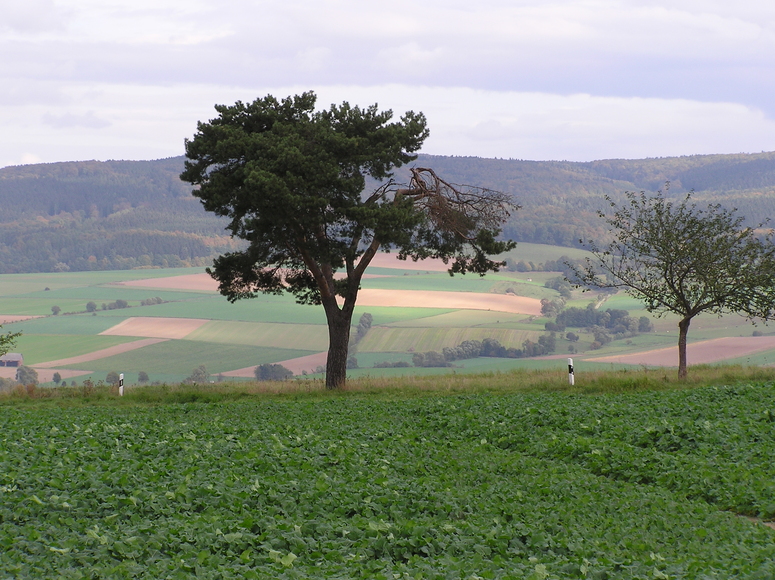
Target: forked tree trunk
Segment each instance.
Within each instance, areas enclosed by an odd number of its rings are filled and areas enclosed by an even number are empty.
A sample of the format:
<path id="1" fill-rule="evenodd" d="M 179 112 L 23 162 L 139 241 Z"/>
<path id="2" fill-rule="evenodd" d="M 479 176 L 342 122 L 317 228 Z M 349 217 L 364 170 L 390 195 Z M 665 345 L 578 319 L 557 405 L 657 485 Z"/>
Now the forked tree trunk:
<path id="1" fill-rule="evenodd" d="M 687 336 L 689 327 L 691 320 L 690 318 L 684 318 L 679 323 L 679 339 L 678 343 L 679 359 L 679 366 L 678 373 L 679 379 L 685 379 L 687 376 Z"/>
<path id="2" fill-rule="evenodd" d="M 326 367 L 326 388 L 330 390 L 339 389 L 345 387 L 350 334 L 353 308 L 346 308 L 340 309 L 335 306 L 326 308 L 329 336 L 329 346 Z"/>

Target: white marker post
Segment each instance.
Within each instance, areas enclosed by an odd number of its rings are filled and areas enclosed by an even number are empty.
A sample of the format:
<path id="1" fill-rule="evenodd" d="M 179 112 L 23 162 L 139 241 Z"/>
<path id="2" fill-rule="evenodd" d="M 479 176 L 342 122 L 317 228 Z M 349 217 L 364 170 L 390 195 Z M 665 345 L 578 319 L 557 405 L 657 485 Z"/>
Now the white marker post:
<path id="1" fill-rule="evenodd" d="M 124 375 L 122 372 L 119 376 L 119 396 L 123 396 L 124 386 Z"/>
<path id="2" fill-rule="evenodd" d="M 572 358 L 568 358 L 568 365 L 569 379 L 569 383 L 572 387 L 574 384 L 574 375 L 573 360 Z"/>

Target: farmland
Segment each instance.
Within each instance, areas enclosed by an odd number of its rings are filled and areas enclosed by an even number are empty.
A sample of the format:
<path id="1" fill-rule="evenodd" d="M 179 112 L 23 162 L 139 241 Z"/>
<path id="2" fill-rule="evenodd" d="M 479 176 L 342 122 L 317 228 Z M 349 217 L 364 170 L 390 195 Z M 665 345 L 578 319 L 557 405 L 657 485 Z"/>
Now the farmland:
<path id="1" fill-rule="evenodd" d="M 769 519 L 775 516 L 775 470 L 770 459 L 775 451 L 775 388 L 771 382 L 729 386 L 709 386 L 691 390 L 590 395 L 539 392 L 528 393 L 403 396 L 311 396 L 247 398 L 236 402 L 143 404 L 146 387 L 116 403 L 52 405 L 33 403 L 0 406 L 0 570 L 11 577 L 112 578 L 342 578 L 655 579 L 766 579 L 775 575 L 775 531 L 747 517 Z"/>
<path id="2" fill-rule="evenodd" d="M 55 371 L 71 381 L 103 381 L 109 371 L 124 373 L 128 385 L 136 382 L 140 372 L 149 374 L 151 382 L 179 383 L 203 364 L 214 380 L 220 375 L 250 379 L 257 364 L 284 362 L 313 377 L 329 344 L 325 316 L 321 307 L 297 305 L 290 296 L 261 296 L 231 304 L 216 292 L 217 285 L 199 268 L 129 270 L 128 271 L 0 275 L 0 316 L 8 320 L 4 330 L 24 333 L 16 346 L 28 365 L 39 368 L 42 382 L 50 381 Z M 480 358 L 457 360 L 448 368 L 383 368 L 391 363 L 412 364 L 413 353 L 451 349 L 466 341 L 496 340 L 505 348 L 519 349 L 548 335 L 543 325 L 551 319 L 540 316 L 540 299 L 556 300 L 559 294 L 544 283 L 558 276 L 558 272 L 500 272 L 484 276 L 449 276 L 441 262 L 397 261 L 394 254 L 379 255 L 364 282 L 353 324 L 365 313 L 372 315 L 373 325 L 351 350 L 358 367 L 350 370 L 352 377 L 497 371 L 565 365 L 564 356 L 573 356 L 578 372 L 603 366 L 612 367 L 674 364 L 671 349 L 663 356 L 658 349 L 675 347 L 676 319 L 653 319 L 654 331 L 590 348 L 595 336 L 585 329 L 573 329 L 580 338 L 574 343 L 558 332 L 552 359 L 520 358 Z M 698 317 L 690 333 L 690 359 L 706 362 L 711 343 L 702 342 L 723 337 L 734 342 L 720 348 L 720 356 L 735 363 L 763 365 L 775 364 L 775 351 L 768 327 L 760 327 L 761 338 L 751 337 L 751 326 L 740 317 Z M 638 302 L 622 294 L 606 297 L 576 290 L 566 305 L 582 308 L 593 302 L 598 309 L 627 309 L 634 318 L 647 315 Z M 536 264 L 559 259 L 563 254 L 581 255 L 579 250 L 522 243 L 508 258 Z M 126 353 L 106 350 L 130 342 L 137 348 Z M 153 338 L 165 339 L 145 344 L 135 341 Z M 54 305 L 62 311 L 57 317 L 51 313 Z M 13 376 L 13 369 L 4 369 L 4 376 Z M 91 301 L 95 312 L 86 312 Z"/>

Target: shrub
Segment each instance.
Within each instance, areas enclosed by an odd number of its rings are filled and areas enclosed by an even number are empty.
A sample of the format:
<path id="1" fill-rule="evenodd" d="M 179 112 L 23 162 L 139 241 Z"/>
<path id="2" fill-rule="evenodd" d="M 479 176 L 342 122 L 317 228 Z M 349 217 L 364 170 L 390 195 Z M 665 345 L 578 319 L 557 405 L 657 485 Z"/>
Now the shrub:
<path id="1" fill-rule="evenodd" d="M 293 377 L 293 372 L 281 365 L 277 364 L 266 363 L 256 367 L 254 372 L 255 376 L 258 381 L 279 381 L 286 380 Z"/>
<path id="2" fill-rule="evenodd" d="M 39 382 L 38 378 L 38 374 L 36 370 L 30 367 L 23 365 L 17 369 L 16 378 L 17 382 L 23 385 L 37 385 Z"/>
<path id="3" fill-rule="evenodd" d="M 192 373 L 184 382 L 190 384 L 207 383 L 210 377 L 209 373 L 204 365 L 199 365 Z"/>

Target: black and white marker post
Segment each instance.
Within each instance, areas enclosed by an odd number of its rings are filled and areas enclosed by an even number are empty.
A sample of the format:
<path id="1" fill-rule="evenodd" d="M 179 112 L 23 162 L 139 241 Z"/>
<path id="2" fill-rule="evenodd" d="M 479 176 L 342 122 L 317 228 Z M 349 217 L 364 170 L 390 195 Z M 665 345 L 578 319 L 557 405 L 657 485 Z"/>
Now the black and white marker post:
<path id="1" fill-rule="evenodd" d="M 574 376 L 573 358 L 568 358 L 569 385 L 573 386 L 575 381 Z"/>
<path id="2" fill-rule="evenodd" d="M 124 375 L 122 372 L 119 376 L 119 396 L 123 396 L 124 388 Z"/>

